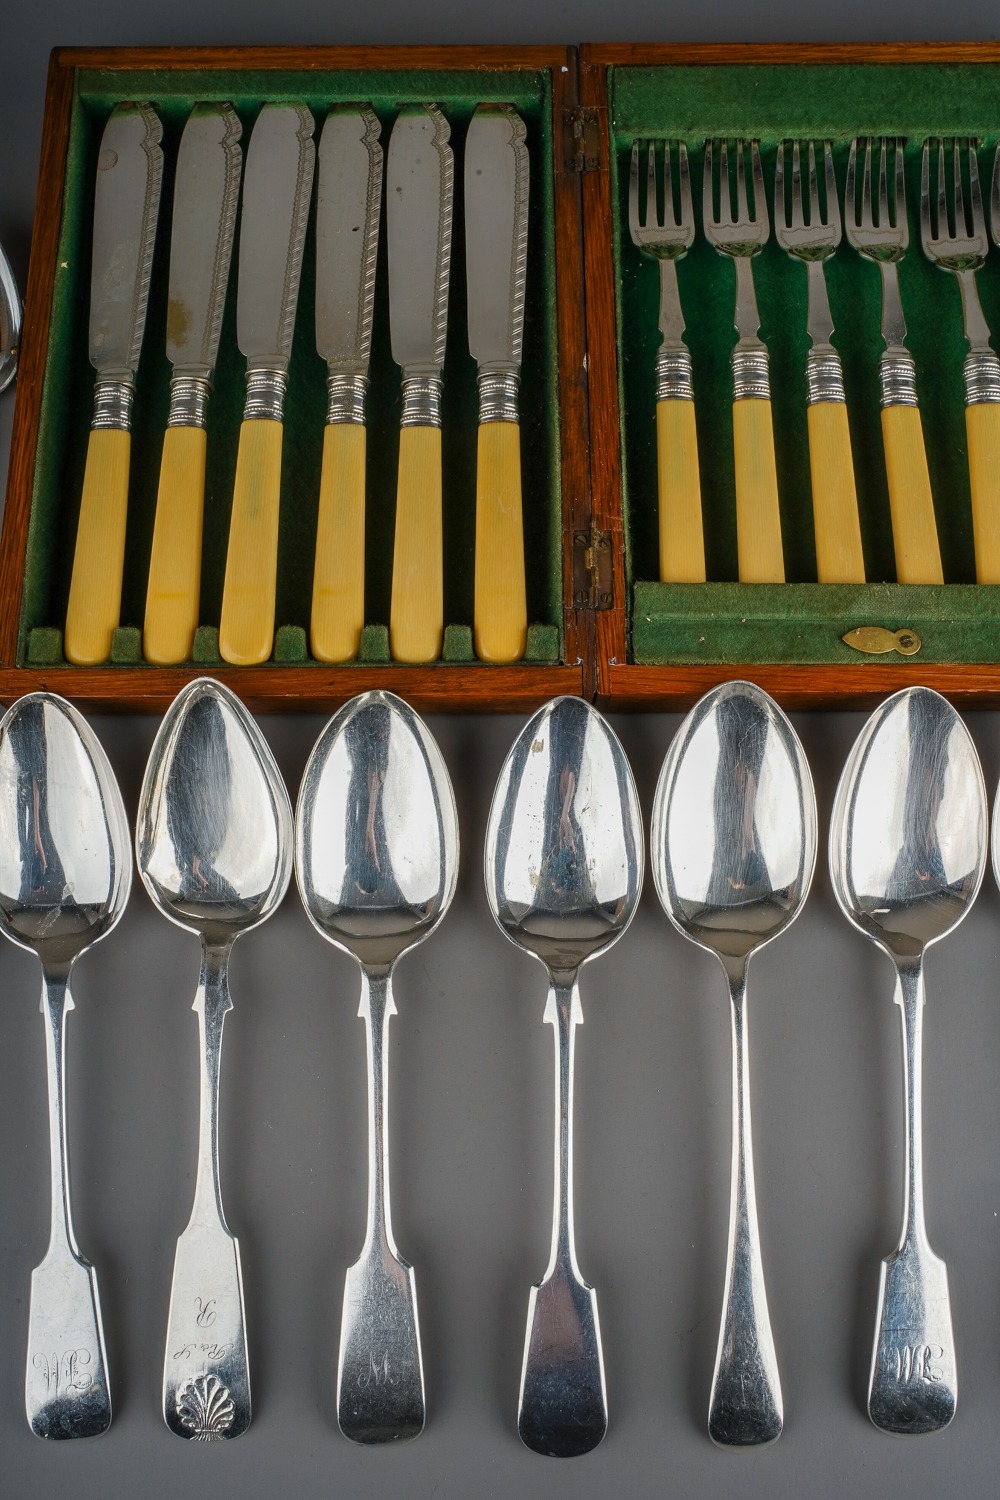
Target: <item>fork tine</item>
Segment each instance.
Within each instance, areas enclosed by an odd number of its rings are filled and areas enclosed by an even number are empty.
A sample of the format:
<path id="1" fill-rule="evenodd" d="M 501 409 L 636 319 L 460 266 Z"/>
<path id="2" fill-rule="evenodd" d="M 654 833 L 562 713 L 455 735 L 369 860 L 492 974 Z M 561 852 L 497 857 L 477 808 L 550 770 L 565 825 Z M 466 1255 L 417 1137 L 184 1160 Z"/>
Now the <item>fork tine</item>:
<path id="1" fill-rule="evenodd" d="M 979 179 L 977 154 L 975 138 L 970 138 L 968 145 L 969 178 L 970 186 L 970 203 L 972 222 L 972 232 L 976 235 L 985 235 L 985 217 Z"/>
<path id="2" fill-rule="evenodd" d="M 787 140 L 781 140 L 778 146 L 775 165 L 774 182 L 774 214 L 776 224 L 788 224 L 788 217 L 786 208 L 784 178 L 784 159 L 787 146 Z"/>
<path id="3" fill-rule="evenodd" d="M 820 204 L 818 182 L 816 166 L 815 143 L 810 138 L 807 148 L 807 161 L 809 200 L 809 222 L 813 227 L 823 222 Z"/>
<path id="4" fill-rule="evenodd" d="M 994 241 L 1000 245 L 1000 144 L 998 144 L 995 157 L 991 193 L 991 227 Z"/>
<path id="5" fill-rule="evenodd" d="M 680 221 L 683 225 L 690 226 L 694 219 L 688 158 L 687 147 L 682 140 L 679 144 L 680 205 Z"/>
<path id="6" fill-rule="evenodd" d="M 862 208 L 861 212 L 862 222 L 870 225 L 873 221 L 873 215 L 871 177 L 872 140 L 870 136 L 867 140 L 863 172 L 862 191 Z"/>
<path id="7" fill-rule="evenodd" d="M 672 167 L 672 145 L 669 139 L 664 142 L 664 174 L 663 197 L 663 214 L 662 223 L 666 225 L 676 225 L 678 221 L 674 206 L 673 172 Z"/>
<path id="8" fill-rule="evenodd" d="M 792 154 L 792 187 L 791 224 L 793 228 L 803 228 L 804 224 L 800 145 L 798 138 L 793 141 Z"/>
<path id="9" fill-rule="evenodd" d="M 648 147 L 647 181 L 646 204 L 646 227 L 655 227 L 659 222 L 657 207 L 657 196 L 655 142 L 651 140 Z"/>
<path id="10" fill-rule="evenodd" d="M 835 230 L 837 243 L 842 236 L 842 227 L 840 210 L 831 144 L 829 141 L 824 141 L 824 159 L 826 194 L 826 205 L 827 220 Z"/>
<path id="11" fill-rule="evenodd" d="M 925 249 L 933 240 L 930 201 L 930 149 L 931 141 L 929 137 L 924 141 L 921 158 L 921 185 L 920 198 L 921 236 Z"/>
<path id="12" fill-rule="evenodd" d="M 720 206 L 719 217 L 721 222 L 732 222 L 732 196 L 728 157 L 728 143 L 725 137 L 722 141 L 720 165 Z"/>
<path id="13" fill-rule="evenodd" d="M 845 189 L 845 213 L 853 224 L 857 222 L 856 181 L 857 138 L 853 138 L 850 148 Z"/>
<path id="14" fill-rule="evenodd" d="M 740 223 L 746 223 L 750 217 L 748 208 L 744 150 L 742 138 L 736 141 L 736 174 L 737 196 L 737 215 Z"/>
<path id="15" fill-rule="evenodd" d="M 706 223 L 715 223 L 713 181 L 713 140 L 707 139 L 705 147 L 703 175 L 703 218 Z"/>
<path id="16" fill-rule="evenodd" d="M 904 166 L 904 141 L 902 137 L 897 137 L 894 142 L 895 148 L 895 197 L 894 208 L 895 216 L 894 223 L 896 227 L 906 227 L 905 185 Z"/>
<path id="17" fill-rule="evenodd" d="M 955 218 L 954 231 L 957 236 L 968 234 L 968 226 L 965 209 L 962 180 L 962 167 L 960 139 L 955 137 L 953 143 L 954 189 L 954 212 Z"/>
<path id="18" fill-rule="evenodd" d="M 639 187 L 638 189 L 640 144 L 637 139 L 633 144 L 629 183 L 629 219 L 631 234 L 635 237 L 640 227 L 639 222 Z"/>
<path id="19" fill-rule="evenodd" d="M 937 165 L 938 179 L 937 210 L 937 238 L 947 238 L 951 232 L 951 227 L 948 213 L 946 189 L 946 167 L 944 142 L 942 138 L 938 143 L 938 161 Z M 959 182 L 960 180 L 960 163 L 959 165 Z M 956 216 L 956 233 L 958 221 Z"/>
<path id="20" fill-rule="evenodd" d="M 751 142 L 751 154 L 755 204 L 754 220 L 769 228 L 768 216 L 763 175 L 758 142 L 755 140 Z"/>
<path id="21" fill-rule="evenodd" d="M 889 226 L 892 222 L 889 213 L 887 170 L 887 140 L 884 136 L 880 142 L 878 198 L 878 226 L 881 228 Z"/>

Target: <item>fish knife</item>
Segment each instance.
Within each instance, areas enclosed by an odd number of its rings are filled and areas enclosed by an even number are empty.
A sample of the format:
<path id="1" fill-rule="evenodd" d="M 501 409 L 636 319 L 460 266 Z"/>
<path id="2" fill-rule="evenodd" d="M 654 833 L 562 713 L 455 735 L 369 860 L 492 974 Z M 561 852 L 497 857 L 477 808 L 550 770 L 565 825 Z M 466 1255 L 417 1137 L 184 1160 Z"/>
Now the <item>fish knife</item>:
<path id="1" fill-rule="evenodd" d="M 114 629 L 119 625 L 127 511 L 134 383 L 142 347 L 162 179 L 161 122 L 148 103 L 125 102 L 114 107 L 100 141 L 95 192 L 89 347 L 90 359 L 97 372 L 94 410 L 88 447 L 64 635 L 66 660 L 78 665 L 97 665 L 109 659 Z"/>
<path id="2" fill-rule="evenodd" d="M 240 434 L 219 633 L 219 651 L 224 660 L 239 665 L 265 662 L 273 647 L 284 404 L 314 166 L 313 117 L 305 105 L 272 103 L 263 105 L 250 137 L 245 165 L 238 273 L 237 340 L 247 363 L 247 394 Z"/>
<path id="3" fill-rule="evenodd" d="M 318 354 L 327 362 L 328 409 L 324 437 L 311 614 L 311 653 L 316 659 L 333 663 L 356 657 L 364 621 L 366 426 L 365 417 L 383 171 L 379 121 L 369 105 L 345 105 L 332 108 L 320 139 L 316 219 L 316 330 Z"/>
<path id="4" fill-rule="evenodd" d="M 206 422 L 229 274 L 242 164 L 240 121 L 229 103 L 199 103 L 193 108 L 180 141 L 173 204 L 167 322 L 167 355 L 173 367 L 169 413 L 162 454 L 148 583 L 143 640 L 144 659 L 160 665 L 189 661 L 198 620 L 207 435 Z"/>
<path id="5" fill-rule="evenodd" d="M 523 329 L 530 169 L 524 122 L 510 104 L 491 103 L 478 105 L 470 124 L 465 145 L 465 216 L 469 346 L 478 365 L 479 417 L 477 474 L 474 622 L 475 650 L 481 660 L 511 662 L 524 656 L 527 624 L 522 508 L 518 395 Z"/>
<path id="6" fill-rule="evenodd" d="M 390 619 L 390 651 L 397 660 L 426 663 L 440 655 L 443 632 L 441 424 L 442 371 L 445 351 L 452 220 L 453 163 L 448 122 L 435 104 L 403 107 L 393 128 L 388 151 L 386 209 L 389 261 L 390 331 L 393 360 L 402 367 L 402 405 Z"/>

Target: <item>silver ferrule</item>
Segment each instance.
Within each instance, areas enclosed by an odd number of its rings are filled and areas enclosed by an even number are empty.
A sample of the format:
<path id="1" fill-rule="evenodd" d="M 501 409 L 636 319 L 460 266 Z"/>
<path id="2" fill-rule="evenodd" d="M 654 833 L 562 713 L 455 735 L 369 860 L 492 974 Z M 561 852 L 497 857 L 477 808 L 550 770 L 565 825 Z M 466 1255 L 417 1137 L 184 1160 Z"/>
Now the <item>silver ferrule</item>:
<path id="1" fill-rule="evenodd" d="M 992 403 L 1000 403 L 1000 358 L 991 350 L 973 352 L 966 357 L 963 368 L 965 387 L 965 401 L 967 406 Z"/>
<path id="2" fill-rule="evenodd" d="M 442 426 L 441 409 L 443 383 L 441 375 L 422 375 L 403 379 L 402 385 L 402 403 L 401 426 L 427 426 L 438 427 Z"/>
<path id="3" fill-rule="evenodd" d="M 837 353 L 820 353 L 813 351 L 807 357 L 806 366 L 807 400 L 809 405 L 834 402 L 845 403 L 846 399 L 841 361 Z"/>
<path id="4" fill-rule="evenodd" d="M 692 378 L 692 363 L 689 351 L 683 348 L 660 349 L 656 363 L 656 401 L 679 400 L 693 401 L 694 397 Z"/>
<path id="5" fill-rule="evenodd" d="M 882 408 L 901 405 L 908 406 L 918 406 L 915 376 L 915 363 L 912 356 L 905 351 L 887 352 L 880 359 L 879 368 Z"/>
<path id="6" fill-rule="evenodd" d="M 500 421 L 519 423 L 518 397 L 519 389 L 519 376 L 514 373 L 481 372 L 478 376 L 479 410 L 479 424 Z"/>
<path id="7" fill-rule="evenodd" d="M 368 377 L 361 375 L 340 373 L 331 371 L 327 377 L 327 387 L 328 399 L 326 421 L 328 425 L 346 423 L 364 425 L 366 393 L 369 385 Z"/>
<path id="8" fill-rule="evenodd" d="M 249 369 L 247 373 L 247 392 L 243 420 L 269 420 L 281 422 L 283 415 L 283 406 L 288 378 L 286 372 L 270 369 Z"/>
<path id="9" fill-rule="evenodd" d="M 206 427 L 208 401 L 211 390 L 211 383 L 207 378 L 176 375 L 171 378 L 170 393 L 170 403 L 167 427 Z"/>
<path id="10" fill-rule="evenodd" d="M 733 400 L 752 399 L 770 400 L 770 392 L 768 354 L 766 348 L 741 348 L 738 344 L 732 351 Z"/>
<path id="11" fill-rule="evenodd" d="M 91 425 L 93 429 L 108 428 L 129 431 L 131 427 L 131 420 L 134 397 L 134 389 L 131 382 L 117 380 L 109 381 L 99 380 L 95 387 L 94 413 Z"/>

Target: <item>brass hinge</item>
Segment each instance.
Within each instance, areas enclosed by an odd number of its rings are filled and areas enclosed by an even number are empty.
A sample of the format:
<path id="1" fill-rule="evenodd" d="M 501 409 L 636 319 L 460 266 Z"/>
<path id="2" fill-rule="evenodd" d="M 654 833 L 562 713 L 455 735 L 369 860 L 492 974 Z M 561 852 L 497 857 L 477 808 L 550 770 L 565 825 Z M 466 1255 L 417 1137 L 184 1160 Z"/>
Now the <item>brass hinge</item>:
<path id="1" fill-rule="evenodd" d="M 595 611 L 610 609 L 613 604 L 613 549 L 611 532 L 600 530 L 592 525 L 589 531 L 581 530 L 574 531 L 574 603 L 577 608 Z"/>
<path id="2" fill-rule="evenodd" d="M 598 114 L 596 109 L 577 106 L 565 113 L 566 145 L 566 169 L 580 173 L 595 172 L 599 170 L 599 147 Z"/>

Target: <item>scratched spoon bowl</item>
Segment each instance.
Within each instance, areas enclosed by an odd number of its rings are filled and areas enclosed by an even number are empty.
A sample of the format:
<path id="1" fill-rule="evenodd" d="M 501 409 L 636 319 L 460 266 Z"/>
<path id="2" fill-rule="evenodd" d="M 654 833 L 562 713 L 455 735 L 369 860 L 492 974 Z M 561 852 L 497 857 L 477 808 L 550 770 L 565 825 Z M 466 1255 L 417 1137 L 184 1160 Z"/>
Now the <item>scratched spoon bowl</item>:
<path id="1" fill-rule="evenodd" d="M 0 929 L 12 942 L 37 954 L 44 973 L 41 1008 L 45 1019 L 51 1150 L 51 1229 L 47 1254 L 32 1274 L 25 1398 L 28 1421 L 35 1435 L 55 1440 L 94 1436 L 107 1429 L 112 1415 L 99 1296 L 94 1269 L 78 1250 L 71 1215 L 65 1109 L 65 1024 L 74 1004 L 69 980 L 77 957 L 113 929 L 124 909 L 131 885 L 132 865 L 128 825 L 119 790 L 102 747 L 82 716 L 66 701 L 52 693 L 34 693 L 17 701 L 0 722 Z"/>
<path id="2" fill-rule="evenodd" d="M 451 905 L 457 879 L 459 835 L 453 792 L 445 763 L 427 728 L 409 706 L 390 692 L 372 691 L 354 698 L 327 724 L 307 763 L 296 811 L 296 876 L 306 912 L 323 937 L 356 959 L 362 971 L 360 1014 L 366 1024 L 369 1113 L 369 1192 L 366 1237 L 360 1256 L 346 1276 L 338 1370 L 337 1406 L 339 1426 L 346 1437 L 360 1444 L 378 1444 L 417 1437 L 425 1421 L 425 1393 L 413 1267 L 399 1255 L 392 1231 L 389 1196 L 386 1045 L 389 1019 L 395 1012 L 392 977 L 399 957 L 433 933 Z"/>
<path id="3" fill-rule="evenodd" d="M 651 838 L 651 860 L 657 892 L 668 917 L 682 934 L 719 958 L 729 985 L 733 1034 L 733 1151 L 729 1243 L 723 1311 L 709 1410 L 709 1435 L 719 1446 L 763 1446 L 779 1438 L 783 1422 L 782 1394 L 768 1311 L 755 1203 L 746 1022 L 746 976 L 750 955 L 784 931 L 800 911 L 809 889 L 817 856 L 817 814 L 812 782 L 804 752 L 787 718 L 769 696 L 751 683 L 730 681 L 707 693 L 684 720 L 664 760 L 654 801 Z"/>
<path id="4" fill-rule="evenodd" d="M 986 865 L 988 812 L 985 785 L 976 750 L 962 720 L 944 698 L 926 688 L 914 686 L 889 698 L 867 721 L 848 758 L 836 794 L 830 833 L 830 871 L 837 901 L 848 920 L 888 955 L 896 971 L 895 1001 L 901 1012 L 906 1103 L 906 1167 L 902 1234 L 898 1248 L 882 1262 L 868 1402 L 869 1418 L 882 1430 L 902 1434 L 934 1432 L 951 1422 L 957 1401 L 956 1365 L 946 1265 L 930 1248 L 925 1227 L 922 1162 L 921 1084 L 924 951 L 960 923 L 977 895 Z"/>
<path id="5" fill-rule="evenodd" d="M 581 1278 L 572 1231 L 572 1086 L 575 1028 L 583 1019 L 578 986 L 580 967 L 619 939 L 634 915 L 642 884 L 643 850 L 641 815 L 632 775 L 620 743 L 602 716 L 581 699 L 555 699 L 530 719 L 505 760 L 494 795 L 486 836 L 485 875 L 488 899 L 496 921 L 510 941 L 542 962 L 550 979 L 544 1021 L 554 1026 L 556 1067 L 556 1169 L 550 1261 L 541 1282 L 531 1289 L 518 1415 L 518 1434 L 529 1449 L 553 1457 L 571 1457 L 593 1450 L 606 1434 L 608 1414 L 596 1291 Z"/>
<path id="6" fill-rule="evenodd" d="M 193 1008 L 198 1015 L 201 1044 L 201 1098 L 198 1167 L 192 1216 L 176 1248 L 164 1364 L 163 1413 L 168 1428 L 183 1439 L 201 1441 L 231 1439 L 245 1431 L 252 1416 L 239 1245 L 225 1222 L 219 1181 L 218 1130 L 219 1063 L 224 1017 L 232 1005 L 228 982 L 229 957 L 235 938 L 267 920 L 283 897 L 292 869 L 292 815 L 287 793 L 266 741 L 239 699 L 216 681 L 200 678 L 183 689 L 166 714 L 152 747 L 141 792 L 136 837 L 138 867 L 149 895 L 166 918 L 201 938 L 201 973 Z"/>

